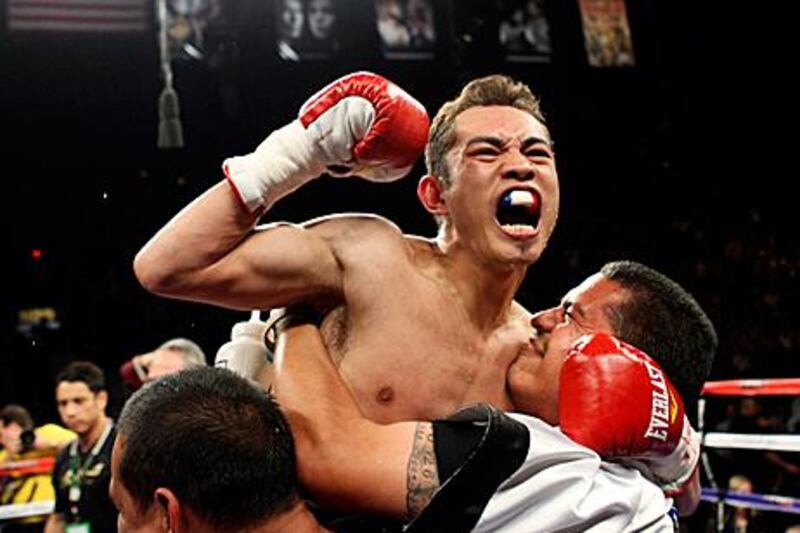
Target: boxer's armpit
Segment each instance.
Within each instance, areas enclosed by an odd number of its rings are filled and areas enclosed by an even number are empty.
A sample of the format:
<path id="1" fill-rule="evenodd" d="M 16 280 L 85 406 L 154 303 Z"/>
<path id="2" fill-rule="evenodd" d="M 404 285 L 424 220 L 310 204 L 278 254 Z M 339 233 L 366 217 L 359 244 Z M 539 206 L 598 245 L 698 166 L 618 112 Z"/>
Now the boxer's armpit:
<path id="1" fill-rule="evenodd" d="M 439 487 L 439 479 L 434 444 L 432 423 L 422 422 L 417 424 L 407 470 L 407 506 L 409 519 L 416 517 L 430 502 Z"/>

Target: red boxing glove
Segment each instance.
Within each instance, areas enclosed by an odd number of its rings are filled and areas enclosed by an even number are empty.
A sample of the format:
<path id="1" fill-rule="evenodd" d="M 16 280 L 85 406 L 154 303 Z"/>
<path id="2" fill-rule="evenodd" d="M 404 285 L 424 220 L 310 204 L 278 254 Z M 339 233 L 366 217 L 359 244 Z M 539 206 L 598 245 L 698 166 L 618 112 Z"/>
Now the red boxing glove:
<path id="1" fill-rule="evenodd" d="M 337 165 L 350 168 L 329 168 L 332 174 L 343 175 L 353 174 L 375 181 L 390 181 L 398 179 L 407 174 L 424 149 L 428 137 L 429 119 L 425 108 L 405 91 L 385 78 L 369 72 L 358 72 L 336 80 L 313 96 L 302 106 L 298 118 L 306 129 L 318 129 L 320 137 L 327 135 L 326 128 L 335 127 L 347 123 L 356 142 L 349 151 L 351 164 L 346 160 Z M 326 120 L 322 118 L 329 114 L 334 115 Z"/>
<path id="2" fill-rule="evenodd" d="M 272 133 L 250 154 L 226 159 L 223 166 L 226 176 L 251 213 L 272 203 L 325 172 L 338 176 L 357 175 L 373 181 L 393 181 L 406 175 L 424 149 L 428 134 L 429 118 L 423 106 L 396 85 L 382 77 L 371 73 L 359 72 L 340 78 L 311 97 L 301 108 L 298 119 Z"/>
<path id="3" fill-rule="evenodd" d="M 696 468 L 699 455 L 699 439 L 687 420 L 682 399 L 659 365 L 645 353 L 607 334 L 599 333 L 582 337 L 573 346 L 565 357 L 560 376 L 559 408 L 561 430 L 576 442 L 592 449 L 605 458 L 612 458 L 636 467 L 670 494 L 679 493 Z"/>

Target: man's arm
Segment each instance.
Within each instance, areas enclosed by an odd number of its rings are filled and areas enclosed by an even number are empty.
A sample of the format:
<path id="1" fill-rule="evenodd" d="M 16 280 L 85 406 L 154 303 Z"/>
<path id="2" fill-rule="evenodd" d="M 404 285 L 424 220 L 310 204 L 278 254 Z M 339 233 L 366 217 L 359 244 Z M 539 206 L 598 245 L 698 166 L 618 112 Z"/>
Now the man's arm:
<path id="1" fill-rule="evenodd" d="M 301 186 L 325 173 L 343 176 L 357 175 L 375 181 L 390 181 L 406 175 L 425 146 L 429 121 L 424 108 L 404 91 L 387 80 L 371 73 L 356 73 L 339 79 L 317 93 L 303 105 L 297 119 L 270 134 L 252 153 L 227 159 L 223 166 L 228 183 L 217 184 L 174 217 L 139 253 L 134 262 L 134 270 L 141 283 L 154 293 L 242 309 L 280 306 L 341 290 L 341 269 L 321 224 L 305 229 L 290 225 L 274 226 L 269 230 L 251 234 L 258 218 L 276 202 Z"/>
<path id="2" fill-rule="evenodd" d="M 696 468 L 691 478 L 685 484 L 680 493 L 673 496 L 674 505 L 680 517 L 691 516 L 696 510 L 700 502 L 702 490 L 701 487 L 699 469 Z"/>
<path id="3" fill-rule="evenodd" d="M 352 511 L 384 514 L 402 520 L 412 517 L 426 506 L 439 484 L 430 423 L 405 422 L 386 425 L 377 424 L 363 417 L 329 357 L 317 328 L 312 325 L 300 325 L 279 336 L 275 357 L 275 390 L 280 404 L 290 421 L 297 451 L 299 476 L 301 481 L 322 506 Z"/>
<path id="4" fill-rule="evenodd" d="M 139 280 L 148 289 L 158 294 L 243 309 L 261 308 L 301 301 L 306 296 L 340 291 L 341 270 L 322 224 L 308 229 L 292 225 L 273 226 L 262 231 L 252 232 L 257 217 L 243 208 L 232 187 L 227 182 L 221 182 L 188 205 L 154 236 L 136 256 L 134 269 Z"/>

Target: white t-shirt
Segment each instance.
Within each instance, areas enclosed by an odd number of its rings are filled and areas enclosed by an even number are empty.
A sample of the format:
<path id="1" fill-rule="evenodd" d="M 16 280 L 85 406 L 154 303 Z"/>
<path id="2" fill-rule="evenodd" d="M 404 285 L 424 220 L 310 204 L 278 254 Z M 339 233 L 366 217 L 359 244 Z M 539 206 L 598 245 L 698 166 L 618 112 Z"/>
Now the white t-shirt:
<path id="1" fill-rule="evenodd" d="M 559 430 L 536 418 L 511 412 L 507 415 L 528 427 L 531 439 L 526 460 L 515 473 L 501 485 L 489 502 L 474 532 L 498 532 L 531 533 L 561 531 L 621 532 L 638 531 L 673 532 L 674 528 L 672 520 L 667 514 L 671 507 L 671 500 L 667 499 L 660 488 L 643 477 L 637 470 L 617 464 L 605 462 L 593 451 L 572 441 Z"/>

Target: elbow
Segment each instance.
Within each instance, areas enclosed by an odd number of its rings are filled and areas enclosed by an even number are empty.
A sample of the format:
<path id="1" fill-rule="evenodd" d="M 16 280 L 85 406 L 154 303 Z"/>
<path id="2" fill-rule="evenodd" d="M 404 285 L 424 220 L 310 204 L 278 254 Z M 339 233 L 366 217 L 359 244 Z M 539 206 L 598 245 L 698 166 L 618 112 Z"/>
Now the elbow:
<path id="1" fill-rule="evenodd" d="M 133 266 L 134 273 L 141 286 L 152 293 L 164 296 L 172 295 L 176 293 L 177 285 L 174 274 L 164 267 L 164 262 L 159 260 L 144 249 L 138 253 L 134 259 Z"/>

